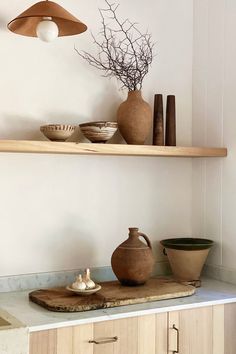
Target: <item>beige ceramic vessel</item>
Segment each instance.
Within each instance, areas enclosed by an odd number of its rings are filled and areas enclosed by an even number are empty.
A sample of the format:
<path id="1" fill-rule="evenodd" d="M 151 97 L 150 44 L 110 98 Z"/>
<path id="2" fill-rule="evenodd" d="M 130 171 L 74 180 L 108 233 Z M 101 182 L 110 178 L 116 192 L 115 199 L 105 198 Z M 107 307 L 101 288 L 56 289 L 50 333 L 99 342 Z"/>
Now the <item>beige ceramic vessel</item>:
<path id="1" fill-rule="evenodd" d="M 40 130 L 49 140 L 54 141 L 61 142 L 65 141 L 74 133 L 75 129 L 75 127 L 71 125 L 54 124 L 50 124 L 50 125 L 41 126 L 40 129 Z"/>
<path id="2" fill-rule="evenodd" d="M 126 101 L 121 104 L 118 110 L 117 115 L 118 127 L 121 133 L 125 140 L 129 144 L 140 145 L 144 144 L 150 132 L 152 123 L 152 113 L 151 108 L 149 104 L 143 100 L 141 91 L 131 91 L 128 93 L 128 97 Z"/>
<path id="3" fill-rule="evenodd" d="M 177 281 L 184 282 L 194 282 L 199 280 L 200 278 L 203 267 L 210 250 L 213 244 L 213 241 L 207 239 L 191 238 L 181 238 L 177 239 L 169 239 L 161 241 L 161 244 L 165 247 L 164 252 L 168 257 L 170 264 L 174 277 Z"/>
<path id="4" fill-rule="evenodd" d="M 166 249 L 166 251 L 171 267 L 175 280 L 186 282 L 191 282 L 199 280 L 204 264 L 209 253 L 209 249 L 203 250 L 196 250 L 190 251 L 182 250 Z"/>

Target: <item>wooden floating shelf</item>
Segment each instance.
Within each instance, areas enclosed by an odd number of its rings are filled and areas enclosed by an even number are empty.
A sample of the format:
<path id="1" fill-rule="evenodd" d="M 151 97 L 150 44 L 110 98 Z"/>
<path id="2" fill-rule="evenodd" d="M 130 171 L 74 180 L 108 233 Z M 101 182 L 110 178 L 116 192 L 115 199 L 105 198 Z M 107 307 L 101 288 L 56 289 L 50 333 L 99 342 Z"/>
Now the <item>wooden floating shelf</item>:
<path id="1" fill-rule="evenodd" d="M 127 156 L 174 157 L 223 157 L 227 156 L 227 149 L 225 148 L 192 147 L 174 147 L 158 146 L 144 145 L 146 146 L 138 145 L 114 144 L 99 144 L 85 143 L 63 142 L 37 141 L 9 140 L 0 140 L 0 152 L 23 153 L 57 154 L 68 154 L 91 155 L 104 155 Z"/>

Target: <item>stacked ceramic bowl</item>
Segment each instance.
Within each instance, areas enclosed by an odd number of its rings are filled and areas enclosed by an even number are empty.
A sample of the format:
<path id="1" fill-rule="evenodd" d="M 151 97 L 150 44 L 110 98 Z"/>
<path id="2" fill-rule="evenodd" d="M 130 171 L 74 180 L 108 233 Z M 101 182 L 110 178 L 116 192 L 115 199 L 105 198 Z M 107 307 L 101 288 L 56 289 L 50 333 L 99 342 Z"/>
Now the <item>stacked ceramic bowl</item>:
<path id="1" fill-rule="evenodd" d="M 72 136 L 71 135 L 75 132 L 75 128 L 77 127 L 71 125 L 55 124 L 51 124 L 49 125 L 45 125 L 40 127 L 40 130 L 49 140 L 59 142 L 63 142 Z"/>
<path id="2" fill-rule="evenodd" d="M 113 137 L 113 136 L 116 132 L 118 128 L 118 126 L 116 122 L 110 122 L 100 121 L 98 122 L 94 122 L 84 123 L 79 125 L 81 130 L 85 137 L 93 143 L 105 143 Z"/>

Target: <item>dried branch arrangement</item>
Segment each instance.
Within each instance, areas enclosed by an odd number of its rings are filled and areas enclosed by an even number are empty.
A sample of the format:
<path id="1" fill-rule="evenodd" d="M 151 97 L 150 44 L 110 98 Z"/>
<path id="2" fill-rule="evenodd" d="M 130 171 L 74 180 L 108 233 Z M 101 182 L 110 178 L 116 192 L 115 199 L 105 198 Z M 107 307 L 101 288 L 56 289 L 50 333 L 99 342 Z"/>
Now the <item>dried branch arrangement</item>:
<path id="1" fill-rule="evenodd" d="M 105 0 L 107 7 L 103 9 L 99 9 L 102 21 L 102 28 L 97 38 L 92 34 L 94 42 L 98 49 L 98 53 L 96 57 L 89 53 L 84 51 L 79 51 L 75 48 L 78 54 L 91 65 L 104 72 L 103 76 L 111 78 L 116 77 L 122 84 L 121 88 L 126 88 L 130 91 L 135 90 L 140 90 L 142 87 L 144 78 L 147 74 L 150 66 L 153 60 L 153 45 L 151 35 L 147 32 L 143 35 L 138 29 L 136 23 L 133 23 L 128 20 L 120 21 L 117 16 L 117 10 L 119 5 L 110 3 L 108 0 Z"/>

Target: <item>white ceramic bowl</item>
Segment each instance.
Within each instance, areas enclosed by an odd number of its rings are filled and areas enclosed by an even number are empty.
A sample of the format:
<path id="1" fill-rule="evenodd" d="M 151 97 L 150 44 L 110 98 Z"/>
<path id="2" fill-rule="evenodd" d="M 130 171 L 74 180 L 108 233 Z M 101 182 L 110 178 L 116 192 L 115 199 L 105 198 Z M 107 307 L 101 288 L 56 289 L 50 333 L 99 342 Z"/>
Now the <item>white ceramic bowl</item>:
<path id="1" fill-rule="evenodd" d="M 95 284 L 95 288 L 92 289 L 80 290 L 73 289 L 71 286 L 67 286 L 66 289 L 80 296 L 86 296 L 91 295 L 97 292 L 102 288 L 99 284 Z"/>
<path id="2" fill-rule="evenodd" d="M 42 126 L 41 125 L 40 130 L 49 140 L 54 141 L 61 142 L 65 141 L 74 133 L 75 129 L 75 127 L 71 125 L 55 124 L 51 124 L 49 125 Z"/>
<path id="3" fill-rule="evenodd" d="M 96 122 L 84 123 L 79 125 L 81 130 L 85 137 L 93 143 L 105 143 L 113 137 L 118 128 L 118 126 L 117 122 L 111 122 L 99 121 L 101 122 Z"/>

